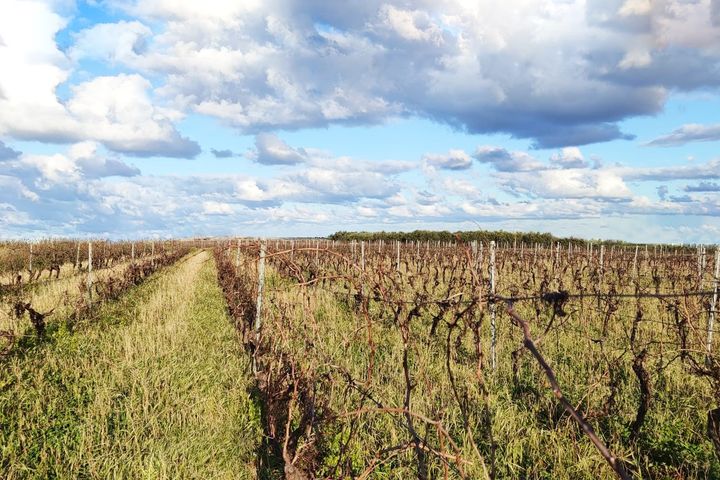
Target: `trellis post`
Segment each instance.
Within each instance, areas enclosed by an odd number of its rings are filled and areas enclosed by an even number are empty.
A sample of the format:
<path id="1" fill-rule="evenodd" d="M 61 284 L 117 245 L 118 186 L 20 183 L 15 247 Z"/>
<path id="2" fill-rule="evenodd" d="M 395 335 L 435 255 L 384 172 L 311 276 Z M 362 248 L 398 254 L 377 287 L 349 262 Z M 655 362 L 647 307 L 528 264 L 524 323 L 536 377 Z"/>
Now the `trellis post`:
<path id="1" fill-rule="evenodd" d="M 638 266 L 637 264 L 639 247 L 640 246 L 636 245 L 633 263 L 633 274 L 636 281 L 638 277 Z"/>
<path id="2" fill-rule="evenodd" d="M 92 243 L 90 240 L 88 243 L 88 269 L 87 282 L 88 296 L 89 304 L 92 305 L 92 286 L 93 282 L 92 273 L 92 262 L 93 264 L 92 255 Z"/>
<path id="3" fill-rule="evenodd" d="M 236 257 L 235 262 L 236 272 L 239 271 L 240 261 L 240 250 L 241 246 L 240 244 L 240 240 L 238 237 L 237 242 L 236 253 Z"/>
<path id="4" fill-rule="evenodd" d="M 395 243 L 397 243 L 396 248 L 397 255 L 396 256 L 396 269 L 399 273 L 400 271 L 400 242 L 399 240 Z"/>
<path id="5" fill-rule="evenodd" d="M 714 285 L 713 289 L 714 291 L 712 301 L 710 307 L 709 317 L 707 331 L 707 345 L 706 343 L 707 354 L 706 361 L 709 363 L 711 359 L 712 347 L 713 332 L 718 296 L 718 290 L 720 279 L 720 247 L 716 246 L 715 255 Z"/>
<path id="6" fill-rule="evenodd" d="M 496 369 L 496 307 L 494 298 L 496 291 L 496 279 L 495 260 L 496 246 L 495 241 L 490 241 L 490 258 L 489 262 L 490 286 L 491 294 L 493 298 L 489 305 L 491 317 L 491 367 L 494 372 Z"/>
<path id="7" fill-rule="evenodd" d="M 258 290 L 256 302 L 256 307 L 254 327 L 256 344 L 256 352 L 259 347 L 260 332 L 262 325 L 262 306 L 265 272 L 266 242 L 264 238 L 260 243 L 260 253 L 258 263 Z M 258 367 L 256 357 L 254 353 L 253 358 L 253 369 L 254 373 L 258 373 Z"/>

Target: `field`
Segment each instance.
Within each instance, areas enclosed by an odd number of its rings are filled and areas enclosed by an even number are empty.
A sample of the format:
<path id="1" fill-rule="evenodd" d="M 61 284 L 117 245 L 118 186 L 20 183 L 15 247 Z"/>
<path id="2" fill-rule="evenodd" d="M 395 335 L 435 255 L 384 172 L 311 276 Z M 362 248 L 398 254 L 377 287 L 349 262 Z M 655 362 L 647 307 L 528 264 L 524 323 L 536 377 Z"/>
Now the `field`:
<path id="1" fill-rule="evenodd" d="M 268 240 L 241 239 L 124 244 L 96 243 L 92 262 L 86 245 L 75 242 L 35 245 L 31 269 L 29 243 L 0 244 L 0 353 L 0 476 L 4 478 L 353 478 L 357 479 L 504 478 L 588 479 L 603 478 L 720 478 L 720 351 L 715 330 L 718 257 L 704 249 L 561 243 Z"/>

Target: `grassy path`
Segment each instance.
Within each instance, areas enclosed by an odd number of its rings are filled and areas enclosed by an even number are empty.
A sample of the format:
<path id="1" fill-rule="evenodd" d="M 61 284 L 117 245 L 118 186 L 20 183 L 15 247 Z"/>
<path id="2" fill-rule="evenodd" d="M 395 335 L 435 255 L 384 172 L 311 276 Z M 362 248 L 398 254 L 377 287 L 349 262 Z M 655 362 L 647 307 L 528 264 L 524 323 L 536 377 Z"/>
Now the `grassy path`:
<path id="1" fill-rule="evenodd" d="M 224 300 L 216 282 L 215 266 L 207 252 L 201 252 L 160 273 L 115 303 L 107 306 L 101 322 L 72 335 L 61 335 L 25 356 L 7 359 L 0 367 L 0 478 L 114 478 L 151 479 L 199 478 L 206 479 L 253 478 L 255 448 L 260 435 L 258 412 L 247 391 L 250 380 L 247 361 L 225 312 Z"/>

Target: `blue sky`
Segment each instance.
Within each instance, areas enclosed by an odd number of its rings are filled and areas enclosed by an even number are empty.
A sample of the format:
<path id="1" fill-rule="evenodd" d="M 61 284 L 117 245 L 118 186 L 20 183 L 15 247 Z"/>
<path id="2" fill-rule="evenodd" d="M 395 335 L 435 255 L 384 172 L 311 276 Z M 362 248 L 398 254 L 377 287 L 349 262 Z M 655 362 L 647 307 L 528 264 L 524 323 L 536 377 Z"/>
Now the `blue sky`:
<path id="1" fill-rule="evenodd" d="M 163 0 L 3 0 L 0 4 L 0 237 L 9 238 L 60 236 L 155 237 L 198 235 L 322 236 L 338 230 L 490 229 L 550 231 L 554 234 L 648 242 L 717 243 L 720 223 L 720 0 L 529 0 L 353 1 L 341 3 L 318 0 L 179 1 Z"/>

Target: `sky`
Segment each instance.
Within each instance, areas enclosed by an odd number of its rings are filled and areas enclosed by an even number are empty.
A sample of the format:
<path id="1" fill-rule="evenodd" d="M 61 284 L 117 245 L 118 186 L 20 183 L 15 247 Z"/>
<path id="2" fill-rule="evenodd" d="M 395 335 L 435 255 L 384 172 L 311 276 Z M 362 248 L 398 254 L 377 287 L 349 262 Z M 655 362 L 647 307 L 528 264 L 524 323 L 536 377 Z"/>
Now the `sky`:
<path id="1" fill-rule="evenodd" d="M 85 237 L 121 238 L 207 236 L 323 236 L 339 230 L 488 229 L 549 232 L 557 235 L 639 242 L 719 243 L 720 231 L 720 0 L 298 0 L 0 0 L 0 238 Z"/>

